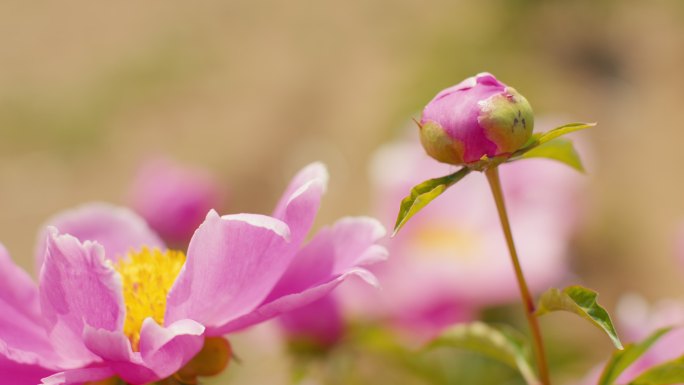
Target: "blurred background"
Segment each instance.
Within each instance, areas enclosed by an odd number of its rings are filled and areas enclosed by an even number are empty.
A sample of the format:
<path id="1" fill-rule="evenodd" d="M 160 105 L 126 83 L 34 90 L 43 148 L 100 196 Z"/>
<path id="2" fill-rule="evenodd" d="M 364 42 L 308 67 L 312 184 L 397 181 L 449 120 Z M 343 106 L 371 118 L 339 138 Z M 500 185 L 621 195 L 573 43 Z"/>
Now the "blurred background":
<path id="1" fill-rule="evenodd" d="M 553 116 L 562 121 L 597 121 L 599 126 L 580 135 L 592 152 L 587 164 L 589 185 L 587 218 L 573 243 L 573 269 L 582 283 L 599 291 L 607 308 L 613 309 L 621 292 L 638 292 L 650 300 L 666 297 L 682 298 L 684 273 L 676 257 L 677 232 L 684 221 L 684 157 L 681 119 L 684 81 L 684 3 L 676 0 L 636 1 L 582 1 L 486 0 L 476 2 L 399 0 L 347 1 L 197 1 L 182 3 L 151 1 L 142 3 L 42 2 L 7 0 L 0 3 L 0 239 L 18 263 L 33 271 L 32 255 L 37 228 L 50 214 L 92 199 L 125 204 L 127 191 L 142 161 L 159 154 L 212 171 L 229 191 L 225 204 L 228 212 L 270 212 L 290 177 L 302 166 L 317 159 L 327 163 L 332 179 L 316 225 L 320 226 L 341 216 L 370 214 L 370 192 L 367 169 L 374 150 L 396 137 L 438 91 L 480 71 L 489 71 L 527 97 L 538 115 Z M 249 379 L 249 359 L 237 371 Z M 610 351 L 607 343 L 599 347 L 599 355 Z"/>

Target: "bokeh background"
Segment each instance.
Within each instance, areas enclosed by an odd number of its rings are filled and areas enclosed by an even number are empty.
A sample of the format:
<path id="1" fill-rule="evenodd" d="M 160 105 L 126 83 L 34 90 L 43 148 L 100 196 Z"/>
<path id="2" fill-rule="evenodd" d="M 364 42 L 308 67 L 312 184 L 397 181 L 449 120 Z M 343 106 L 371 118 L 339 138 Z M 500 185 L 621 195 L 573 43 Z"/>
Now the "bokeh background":
<path id="1" fill-rule="evenodd" d="M 89 1 L 45 2 L 6 0 L 0 3 L 0 239 L 23 267 L 33 270 L 32 255 L 37 228 L 50 214 L 85 201 L 100 200 L 121 203 L 142 160 L 159 154 L 211 170 L 230 191 L 225 202 L 229 212 L 269 212 L 292 174 L 312 160 L 323 160 L 331 171 L 331 184 L 317 222 L 320 226 L 344 215 L 369 214 L 368 162 L 375 148 L 397 136 L 436 92 L 480 71 L 490 71 L 525 95 L 539 114 L 567 121 L 597 121 L 600 126 L 580 135 L 590 148 L 587 219 L 573 243 L 573 268 L 582 282 L 602 293 L 603 303 L 611 310 L 622 292 L 638 292 L 650 299 L 682 296 L 684 273 L 676 257 L 677 232 L 684 221 L 684 199 L 682 107 L 684 80 L 684 3 L 676 0 L 634 1 L 535 1 L 531 0 L 435 1 L 412 0 L 292 1 L 255 0 L 173 2 L 163 1 L 94 3 Z M 276 367 L 285 365 L 274 347 L 258 359 Z M 248 362 L 235 370 L 242 383 L 255 371 Z M 607 344 L 596 348 L 600 354 L 610 351 Z M 574 323 L 560 315 L 555 320 Z"/>

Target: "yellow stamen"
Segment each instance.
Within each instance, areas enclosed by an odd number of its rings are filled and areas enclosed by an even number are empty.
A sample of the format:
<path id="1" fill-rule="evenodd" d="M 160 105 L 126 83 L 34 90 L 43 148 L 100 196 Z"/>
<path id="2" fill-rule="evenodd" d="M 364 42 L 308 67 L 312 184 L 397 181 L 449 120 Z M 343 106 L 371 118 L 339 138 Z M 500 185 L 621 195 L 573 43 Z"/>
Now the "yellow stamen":
<path id="1" fill-rule="evenodd" d="M 124 324 L 124 334 L 129 338 L 134 352 L 139 350 L 140 331 L 144 320 L 149 317 L 155 320 L 158 324 L 163 325 L 167 296 L 181 269 L 185 262 L 186 257 L 183 252 L 168 250 L 163 252 L 158 249 L 143 248 L 140 252 L 131 252 L 114 264 L 114 268 L 121 274 L 123 286 L 123 295 L 126 311 L 126 316 Z"/>

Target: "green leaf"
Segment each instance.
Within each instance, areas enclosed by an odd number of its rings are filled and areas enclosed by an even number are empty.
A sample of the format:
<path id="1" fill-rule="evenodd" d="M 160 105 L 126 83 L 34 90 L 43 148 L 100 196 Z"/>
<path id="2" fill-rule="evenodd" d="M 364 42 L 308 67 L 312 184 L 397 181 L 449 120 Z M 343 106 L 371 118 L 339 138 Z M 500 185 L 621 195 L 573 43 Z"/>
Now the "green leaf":
<path id="1" fill-rule="evenodd" d="M 465 167 L 452 174 L 446 176 L 425 181 L 413 187 L 409 195 L 402 200 L 399 213 L 396 222 L 392 236 L 396 235 L 402 226 L 414 215 L 448 188 L 466 176 L 471 170 Z"/>
<path id="2" fill-rule="evenodd" d="M 668 362 L 652 367 L 641 374 L 629 384 L 632 385 L 667 385 L 684 383 L 684 356 Z"/>
<path id="3" fill-rule="evenodd" d="M 609 315 L 606 310 L 595 301 L 599 294 L 591 289 L 576 285 L 570 286 L 562 290 L 555 288 L 550 289 L 541 296 L 536 314 L 540 316 L 555 311 L 566 311 L 574 313 L 588 320 L 607 334 L 617 349 L 623 348 Z"/>
<path id="4" fill-rule="evenodd" d="M 515 158 L 519 157 L 535 148 L 551 141 L 554 139 L 572 132 L 577 131 L 596 126 L 596 123 L 569 123 L 546 132 L 542 133 L 534 133 L 522 147 L 511 155 L 511 158 Z"/>
<path id="5" fill-rule="evenodd" d="M 573 145 L 572 141 L 562 138 L 558 138 L 549 142 L 536 146 L 522 155 L 521 158 L 525 159 L 538 157 L 551 159 L 559 161 L 583 173 L 584 171 L 581 160 Z"/>
<path id="6" fill-rule="evenodd" d="M 623 372 L 634 362 L 640 357 L 657 341 L 665 334 L 671 330 L 671 328 L 663 328 L 656 331 L 648 337 L 639 343 L 626 345 L 624 350 L 619 350 L 614 352 L 611 358 L 605 366 L 600 379 L 598 385 L 612 385 Z"/>
<path id="7" fill-rule="evenodd" d="M 596 126 L 596 123 L 569 123 L 546 132 L 541 134 L 538 139 L 538 145 L 541 145 L 552 140 L 556 138 L 567 134 L 573 132 Z"/>
<path id="8" fill-rule="evenodd" d="M 504 325 L 493 327 L 481 322 L 475 322 L 468 324 L 459 324 L 448 329 L 433 341 L 429 346 L 430 348 L 439 347 L 454 347 L 474 351 L 501 362 L 519 371 L 528 384 L 535 385 L 539 383 L 529 362 L 529 353 L 530 349 L 524 337 L 517 331 Z"/>

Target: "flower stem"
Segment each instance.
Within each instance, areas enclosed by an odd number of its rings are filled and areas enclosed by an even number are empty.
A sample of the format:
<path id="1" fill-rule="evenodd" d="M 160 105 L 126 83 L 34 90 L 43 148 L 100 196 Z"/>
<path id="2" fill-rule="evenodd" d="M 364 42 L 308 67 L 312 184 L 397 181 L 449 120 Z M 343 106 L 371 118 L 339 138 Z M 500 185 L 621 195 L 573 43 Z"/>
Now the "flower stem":
<path id="1" fill-rule="evenodd" d="M 485 172 L 496 204 L 502 227 L 510 254 L 524 307 L 527 320 L 533 337 L 535 354 L 540 380 L 543 385 L 550 385 L 550 378 L 540 329 L 538 321 L 535 315 L 535 305 L 524 277 L 515 246 L 506 209 L 497 166 L 486 169 Z"/>

